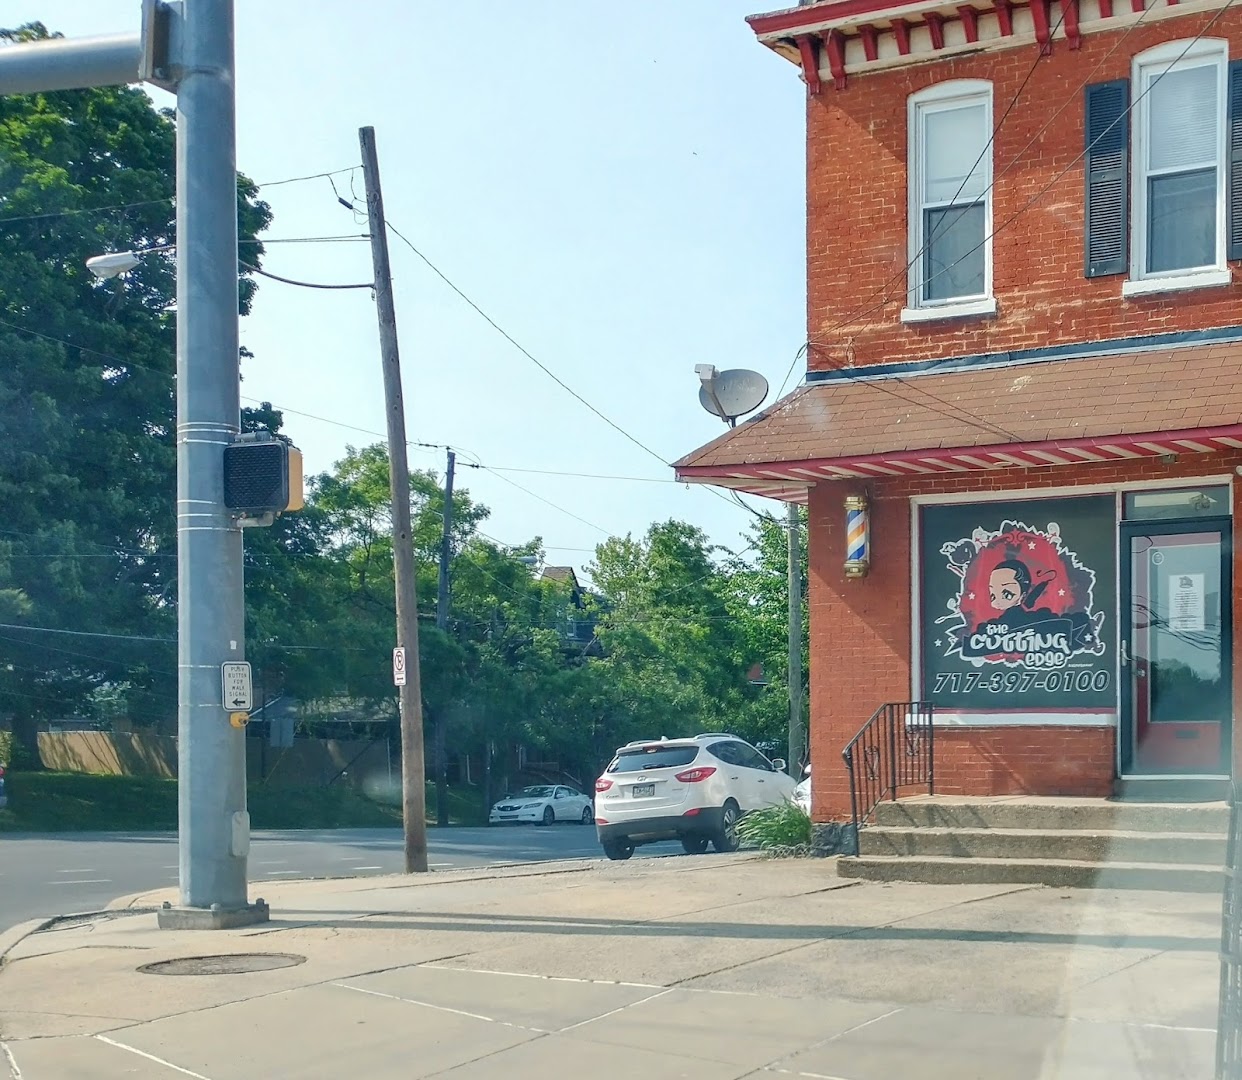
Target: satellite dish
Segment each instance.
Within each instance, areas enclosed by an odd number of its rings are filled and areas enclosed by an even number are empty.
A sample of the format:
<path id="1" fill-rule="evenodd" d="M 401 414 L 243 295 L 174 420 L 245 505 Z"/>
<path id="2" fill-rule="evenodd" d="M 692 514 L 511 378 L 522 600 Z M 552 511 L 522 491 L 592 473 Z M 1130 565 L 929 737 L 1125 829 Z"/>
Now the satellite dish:
<path id="1" fill-rule="evenodd" d="M 699 398 L 704 409 L 732 425 L 737 418 L 756 409 L 765 399 L 769 390 L 769 384 L 763 375 L 752 370 L 738 369 L 719 371 L 709 365 L 700 365 L 697 369 L 701 380 Z"/>

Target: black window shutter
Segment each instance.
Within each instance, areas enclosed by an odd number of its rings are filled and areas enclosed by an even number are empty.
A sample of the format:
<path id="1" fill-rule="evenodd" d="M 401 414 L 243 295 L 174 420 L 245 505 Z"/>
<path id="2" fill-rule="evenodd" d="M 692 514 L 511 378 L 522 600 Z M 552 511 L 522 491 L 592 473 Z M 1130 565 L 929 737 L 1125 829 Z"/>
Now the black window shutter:
<path id="1" fill-rule="evenodd" d="M 1085 205 L 1085 273 L 1087 277 L 1124 273 L 1128 270 L 1129 186 L 1129 80 L 1122 79 L 1088 86 L 1085 93 L 1086 182 Z"/>
<path id="2" fill-rule="evenodd" d="M 1227 182 L 1227 259 L 1242 259 L 1242 59 L 1228 63 L 1228 107 L 1227 146 L 1228 165 Z"/>

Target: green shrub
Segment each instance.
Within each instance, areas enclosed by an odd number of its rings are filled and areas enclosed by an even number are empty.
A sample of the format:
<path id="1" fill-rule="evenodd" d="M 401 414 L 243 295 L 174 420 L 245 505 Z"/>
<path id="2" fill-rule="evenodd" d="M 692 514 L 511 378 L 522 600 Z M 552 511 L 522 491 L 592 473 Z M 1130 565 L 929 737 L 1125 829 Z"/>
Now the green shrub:
<path id="1" fill-rule="evenodd" d="M 746 814 L 739 822 L 737 828 L 739 837 L 743 844 L 764 850 L 783 849 L 804 849 L 810 846 L 812 839 L 812 824 L 810 816 L 800 807 L 790 801 L 779 805 L 762 808 Z"/>
<path id="2" fill-rule="evenodd" d="M 14 742 L 12 732 L 0 730 L 0 765 L 8 766 L 12 763 Z"/>

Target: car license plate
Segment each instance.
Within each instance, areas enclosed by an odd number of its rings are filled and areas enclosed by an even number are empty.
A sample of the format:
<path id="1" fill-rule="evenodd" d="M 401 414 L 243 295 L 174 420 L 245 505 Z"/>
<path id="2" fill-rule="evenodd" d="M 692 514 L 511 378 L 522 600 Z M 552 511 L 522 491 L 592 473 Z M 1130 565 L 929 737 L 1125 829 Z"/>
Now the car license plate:
<path id="1" fill-rule="evenodd" d="M 654 784 L 635 784 L 632 788 L 632 797 L 637 798 L 646 797 L 650 797 L 654 795 Z"/>

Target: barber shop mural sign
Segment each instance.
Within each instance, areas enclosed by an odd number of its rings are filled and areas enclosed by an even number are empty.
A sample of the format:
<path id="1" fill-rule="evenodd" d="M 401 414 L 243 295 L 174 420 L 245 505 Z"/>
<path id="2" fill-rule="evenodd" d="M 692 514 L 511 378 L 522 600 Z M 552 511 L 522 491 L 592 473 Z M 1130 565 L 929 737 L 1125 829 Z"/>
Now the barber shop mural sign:
<path id="1" fill-rule="evenodd" d="M 924 695 L 946 707 L 1074 708 L 1107 706 L 1114 698 L 1111 655 L 1115 530 L 1112 499 L 1085 498 L 923 509 L 923 621 Z"/>

